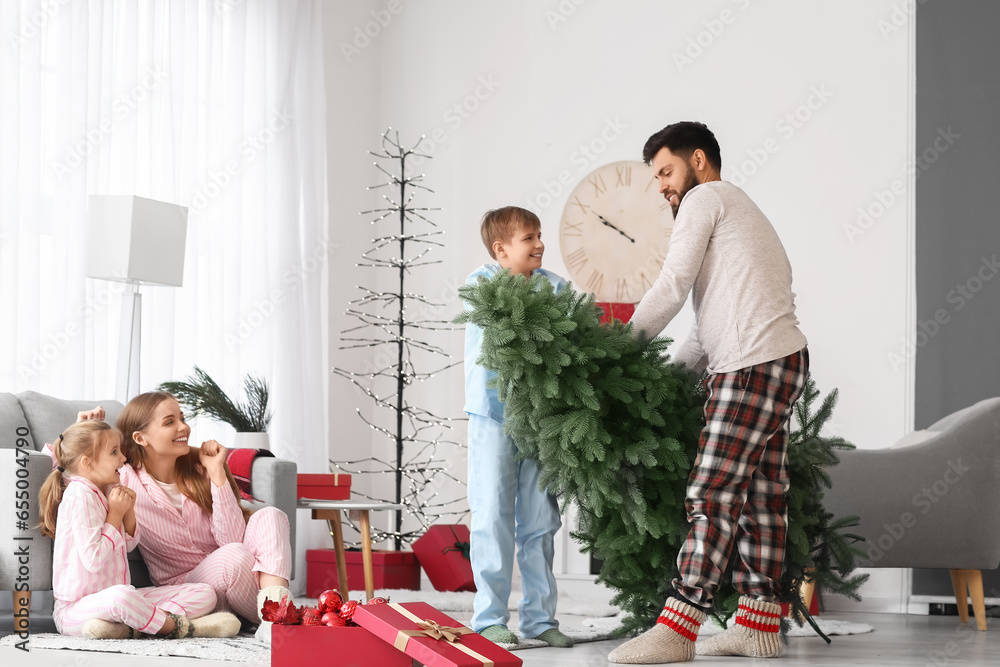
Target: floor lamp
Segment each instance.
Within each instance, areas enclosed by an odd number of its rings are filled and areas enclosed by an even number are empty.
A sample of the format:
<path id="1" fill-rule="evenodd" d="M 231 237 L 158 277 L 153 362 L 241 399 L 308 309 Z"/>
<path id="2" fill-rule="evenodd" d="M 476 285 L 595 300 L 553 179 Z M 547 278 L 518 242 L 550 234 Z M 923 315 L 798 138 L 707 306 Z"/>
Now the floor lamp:
<path id="1" fill-rule="evenodd" d="M 127 291 L 123 296 L 117 370 L 116 398 L 124 403 L 139 393 L 141 334 L 141 297 L 138 286 L 146 284 L 182 287 L 188 208 L 181 206 L 130 195 L 90 195 L 89 202 L 87 277 L 127 283 Z"/>

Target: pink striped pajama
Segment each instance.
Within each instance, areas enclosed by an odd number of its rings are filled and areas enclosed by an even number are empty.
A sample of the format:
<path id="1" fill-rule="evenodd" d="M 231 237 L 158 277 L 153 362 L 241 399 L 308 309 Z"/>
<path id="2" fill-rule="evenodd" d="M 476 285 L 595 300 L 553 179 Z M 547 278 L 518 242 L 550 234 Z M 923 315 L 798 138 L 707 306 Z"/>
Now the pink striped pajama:
<path id="1" fill-rule="evenodd" d="M 211 486 L 213 509 L 211 515 L 185 496 L 179 512 L 154 479 L 144 470 L 125 465 L 120 471 L 122 483 L 136 492 L 135 515 L 143 530 L 140 548 L 153 581 L 160 585 L 191 583 L 207 583 L 214 589 L 217 597 L 216 611 L 232 611 L 251 621 L 258 621 L 257 598 L 260 572 L 288 579 L 292 568 L 288 518 L 281 510 L 269 507 L 256 511 L 246 523 L 238 502 L 230 487 Z"/>
<path id="2" fill-rule="evenodd" d="M 210 586 L 200 584 L 140 589 L 131 586 L 126 553 L 135 547 L 141 536 L 137 525 L 134 537 L 107 523 L 108 503 L 105 494 L 89 481 L 80 477 L 71 477 L 59 506 L 53 560 L 54 620 L 60 634 L 80 636 L 84 622 L 94 618 L 123 624 L 152 635 L 164 625 L 168 612 L 195 618 L 210 612 L 216 604 L 216 595 Z"/>

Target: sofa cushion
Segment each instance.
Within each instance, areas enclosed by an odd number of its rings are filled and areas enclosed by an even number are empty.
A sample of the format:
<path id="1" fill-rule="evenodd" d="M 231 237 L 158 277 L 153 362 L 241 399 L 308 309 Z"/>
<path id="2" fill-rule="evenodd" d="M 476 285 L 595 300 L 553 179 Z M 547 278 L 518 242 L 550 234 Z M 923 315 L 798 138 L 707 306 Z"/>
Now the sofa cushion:
<path id="1" fill-rule="evenodd" d="M 113 425 L 123 406 L 120 402 L 111 399 L 99 400 L 65 400 L 32 391 L 25 391 L 16 395 L 29 427 L 35 450 L 40 450 L 45 443 L 52 443 L 65 428 L 75 423 L 78 412 L 88 410 L 100 405 L 105 409 L 107 422 Z"/>
<path id="2" fill-rule="evenodd" d="M 4 429 L 3 437 L 0 437 L 0 448 L 17 449 L 17 439 L 23 437 L 28 443 L 28 448 L 37 451 L 40 446 L 35 446 L 28 424 L 16 396 L 4 392 L 0 394 L 0 422 Z"/>
<path id="3" fill-rule="evenodd" d="M 916 430 L 908 433 L 889 447 L 891 449 L 899 449 L 907 447 L 914 446 L 941 435 L 941 432 L 926 430 Z"/>
<path id="4" fill-rule="evenodd" d="M 964 421 L 976 418 L 978 415 L 997 410 L 1000 405 L 1000 398 L 990 398 L 978 402 L 973 405 L 950 414 L 946 416 L 929 426 L 927 430 L 936 431 L 944 431 L 952 428 Z"/>

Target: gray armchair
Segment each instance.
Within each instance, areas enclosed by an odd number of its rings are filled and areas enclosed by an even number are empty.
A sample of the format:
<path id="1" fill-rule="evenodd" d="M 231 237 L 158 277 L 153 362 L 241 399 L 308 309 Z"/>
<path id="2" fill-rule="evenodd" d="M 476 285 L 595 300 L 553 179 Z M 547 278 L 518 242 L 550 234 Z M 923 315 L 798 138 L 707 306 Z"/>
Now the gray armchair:
<path id="1" fill-rule="evenodd" d="M 0 521 L 0 590 L 14 591 L 14 618 L 27 618 L 32 591 L 50 591 L 52 587 L 52 540 L 43 536 L 37 527 L 39 522 L 38 499 L 39 490 L 52 469 L 51 458 L 39 451 L 47 442 L 52 443 L 65 427 L 75 422 L 78 412 L 102 405 L 109 423 L 114 423 L 123 406 L 115 400 L 92 401 L 68 401 L 30 391 L 18 394 L 0 393 L 0 487 L 15 490 L 14 517 Z M 296 463 L 273 457 L 256 457 L 252 471 L 252 495 L 266 505 L 276 506 L 288 515 L 292 548 L 294 553 L 296 522 Z M 133 586 L 151 586 L 147 570 L 137 548 L 129 555 Z"/>
<path id="2" fill-rule="evenodd" d="M 825 507 L 836 516 L 859 515 L 861 526 L 850 530 L 866 539 L 861 548 L 867 556 L 858 560 L 859 567 L 932 568 L 950 570 L 961 622 L 967 622 L 968 597 L 971 597 L 978 628 L 986 630 L 982 571 L 1000 567 L 1000 398 L 992 398 L 950 415 L 922 431 L 911 433 L 890 448 L 875 450 L 855 450 L 841 453 L 841 463 L 831 470 L 832 488 L 824 498 Z"/>

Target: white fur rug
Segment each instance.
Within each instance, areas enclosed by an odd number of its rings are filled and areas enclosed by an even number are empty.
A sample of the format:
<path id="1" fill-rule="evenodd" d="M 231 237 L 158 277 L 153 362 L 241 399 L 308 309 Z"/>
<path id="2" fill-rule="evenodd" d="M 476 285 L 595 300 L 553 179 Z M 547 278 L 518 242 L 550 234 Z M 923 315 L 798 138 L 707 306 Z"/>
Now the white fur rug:
<path id="1" fill-rule="evenodd" d="M 253 635 L 242 635 L 229 639 L 197 639 L 169 640 L 150 638 L 135 640 L 96 640 L 46 633 L 30 635 L 29 647 L 33 649 L 61 649 L 81 651 L 110 652 L 141 656 L 176 656 L 239 662 L 260 665 L 270 665 L 270 647 L 254 639 Z M 614 630 L 620 625 L 619 609 L 612 606 L 585 600 L 564 597 L 559 599 L 558 612 L 560 616 L 569 615 L 586 617 L 579 625 L 561 622 L 560 629 L 577 642 L 589 642 L 612 638 Z M 390 598 L 394 602 L 423 601 L 455 617 L 459 622 L 468 623 L 471 617 L 474 593 L 454 593 L 433 591 L 377 590 L 376 595 Z M 874 630 L 870 625 L 820 618 L 816 621 L 827 635 L 863 634 Z M 544 642 L 534 639 L 522 640 L 517 646 L 505 646 L 509 651 L 547 646 Z M 818 637 L 809 625 L 802 627 L 792 624 L 791 637 Z M 701 636 L 709 636 L 722 631 L 715 623 L 708 623 L 702 628 Z M 0 646 L 12 646 L 18 640 L 15 635 L 0 638 Z M 315 604 L 315 599 L 299 598 L 297 604 Z M 350 599 L 363 599 L 363 592 L 351 592 Z M 516 593 L 510 608 L 516 611 Z"/>

